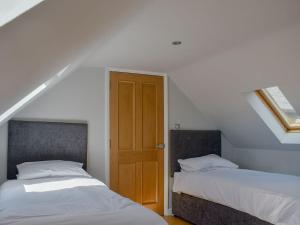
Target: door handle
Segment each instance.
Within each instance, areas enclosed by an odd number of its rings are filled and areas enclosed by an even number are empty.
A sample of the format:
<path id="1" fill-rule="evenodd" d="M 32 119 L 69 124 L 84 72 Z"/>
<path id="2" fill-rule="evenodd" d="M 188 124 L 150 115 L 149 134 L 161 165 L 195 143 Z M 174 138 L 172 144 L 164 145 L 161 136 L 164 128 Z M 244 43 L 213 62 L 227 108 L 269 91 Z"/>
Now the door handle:
<path id="1" fill-rule="evenodd" d="M 156 144 L 156 148 L 159 149 L 164 149 L 165 148 L 165 144 Z"/>

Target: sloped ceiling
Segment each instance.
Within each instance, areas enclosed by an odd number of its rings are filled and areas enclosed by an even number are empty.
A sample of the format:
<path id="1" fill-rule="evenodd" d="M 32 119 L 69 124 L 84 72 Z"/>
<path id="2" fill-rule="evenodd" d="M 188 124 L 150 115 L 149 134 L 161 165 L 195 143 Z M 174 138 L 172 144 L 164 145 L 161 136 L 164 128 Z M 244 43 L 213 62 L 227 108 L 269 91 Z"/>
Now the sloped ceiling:
<path id="1" fill-rule="evenodd" d="M 131 23 L 105 45 L 94 52 L 85 63 L 85 65 L 96 66 L 111 66 L 167 72 L 171 78 L 178 86 L 192 101 L 206 117 L 210 117 L 218 127 L 236 147 L 249 148 L 280 149 L 300 149 L 295 145 L 281 145 L 276 138 L 250 106 L 245 97 L 245 93 L 259 88 L 279 85 L 300 113 L 300 91 L 298 87 L 300 82 L 300 44 L 300 0 L 226 0 L 204 0 L 196 1 L 166 0 L 155 1 L 148 7 Z M 180 40 L 184 43 L 177 47 L 170 45 L 173 40 Z"/>
<path id="2" fill-rule="evenodd" d="M 264 37 L 258 40 L 237 47 L 207 59 L 185 67 L 171 73 L 173 80 L 205 115 L 209 115 L 234 146 L 244 148 L 285 149 L 300 149 L 299 145 L 282 145 L 247 102 L 245 93 L 264 87 L 279 86 L 291 101 L 296 108 L 300 110 L 300 103 L 299 99 L 300 93 L 299 85 L 300 81 L 300 65 L 299 61 L 300 57 L 300 24 L 281 31 Z"/>
<path id="3" fill-rule="evenodd" d="M 261 37 L 267 34 L 281 29 L 299 21 L 300 15 L 300 0 L 294 0 L 179 0 L 150 0 L 151 4 L 147 7 L 130 23 L 122 28 L 122 30 L 108 42 L 93 53 L 86 62 L 85 65 L 94 66 L 104 66 L 109 65 L 114 66 L 161 71 L 173 71 L 175 69 L 199 60 L 204 60 L 209 57 L 230 49 L 238 45 Z M 171 41 L 181 40 L 183 44 L 177 47 L 172 46 Z"/>
<path id="4" fill-rule="evenodd" d="M 128 0 L 124 1 L 116 0 L 60 0 L 54 1 L 45 1 L 9 23 L 0 28 L 0 114 L 1 114 L 37 87 L 49 79 L 61 70 L 68 65 L 72 65 L 77 63 L 81 60 L 89 53 L 91 49 L 102 45 L 114 35 L 131 20 L 136 13 L 140 12 L 148 1 L 140 0 Z"/>
<path id="5" fill-rule="evenodd" d="M 216 125 L 236 147 L 258 148 L 298 149 L 298 146 L 282 146 L 252 109 L 243 94 L 258 88 L 279 85 L 300 113 L 299 90 L 298 85 L 300 81 L 299 68 L 300 48 L 300 0 L 184 0 L 63 0 L 58 1 L 46 1 L 0 29 L 0 113 L 67 65 L 77 63 L 93 49 L 93 51 L 84 62 L 83 66 L 110 66 L 134 69 L 167 72 L 180 89 L 185 93 L 206 117 L 211 118 Z M 170 45 L 173 40 L 179 40 L 184 43 L 177 47 Z"/>

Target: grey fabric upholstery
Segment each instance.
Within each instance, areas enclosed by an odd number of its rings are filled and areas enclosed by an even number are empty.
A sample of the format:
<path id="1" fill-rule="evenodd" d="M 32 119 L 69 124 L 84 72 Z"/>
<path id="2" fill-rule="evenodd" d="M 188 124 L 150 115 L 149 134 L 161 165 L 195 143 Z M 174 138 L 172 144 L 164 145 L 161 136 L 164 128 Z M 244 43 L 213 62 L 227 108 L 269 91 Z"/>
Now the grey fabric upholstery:
<path id="1" fill-rule="evenodd" d="M 172 198 L 172 208 L 173 214 L 190 222 L 197 225 L 273 225 L 261 220 L 248 214 L 216 203 L 184 194 L 173 193 Z"/>
<path id="2" fill-rule="evenodd" d="M 221 156 L 221 132 L 217 130 L 171 130 L 170 133 L 170 173 L 172 177 L 175 172 L 180 171 L 180 167 L 177 161 L 179 159 L 184 159 L 188 158 L 204 156 L 210 154 L 216 154 Z"/>
<path id="3" fill-rule="evenodd" d="M 33 161 L 56 160 L 69 160 L 83 163 L 85 170 L 87 165 L 87 131 L 88 127 L 87 124 L 81 123 L 46 122 L 32 121 L 24 121 L 10 120 L 8 126 L 8 148 L 7 171 L 7 179 L 16 179 L 17 170 L 16 165 L 25 162 Z"/>

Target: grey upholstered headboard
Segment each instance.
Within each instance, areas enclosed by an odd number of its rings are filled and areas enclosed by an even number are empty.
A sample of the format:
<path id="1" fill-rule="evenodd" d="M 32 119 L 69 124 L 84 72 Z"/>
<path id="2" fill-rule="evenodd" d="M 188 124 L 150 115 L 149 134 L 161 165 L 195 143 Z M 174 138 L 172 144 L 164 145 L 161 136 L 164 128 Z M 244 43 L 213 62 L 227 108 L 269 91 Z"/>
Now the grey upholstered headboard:
<path id="1" fill-rule="evenodd" d="M 87 124 L 83 123 L 46 122 L 34 121 L 24 121 L 10 120 L 8 126 L 8 143 L 7 176 L 8 179 L 16 179 L 17 170 L 16 165 L 25 162 L 33 161 L 56 160 L 67 160 L 81 162 L 84 164 L 84 168 L 86 169 L 87 163 Z"/>
<path id="2" fill-rule="evenodd" d="M 217 130 L 171 130 L 170 133 L 170 173 L 172 177 L 175 171 L 176 172 L 180 171 L 180 167 L 177 161 L 179 159 L 184 159 L 188 158 L 204 156 L 210 154 L 216 154 L 221 156 L 221 132 Z"/>

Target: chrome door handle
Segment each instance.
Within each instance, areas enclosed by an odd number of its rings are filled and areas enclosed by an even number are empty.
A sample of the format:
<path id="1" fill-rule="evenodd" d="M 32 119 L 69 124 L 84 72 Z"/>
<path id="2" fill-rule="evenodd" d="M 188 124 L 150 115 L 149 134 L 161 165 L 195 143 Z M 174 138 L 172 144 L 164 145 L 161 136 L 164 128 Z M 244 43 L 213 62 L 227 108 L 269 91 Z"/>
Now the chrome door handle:
<path id="1" fill-rule="evenodd" d="M 156 148 L 159 149 L 164 149 L 165 148 L 165 144 L 156 144 Z"/>

